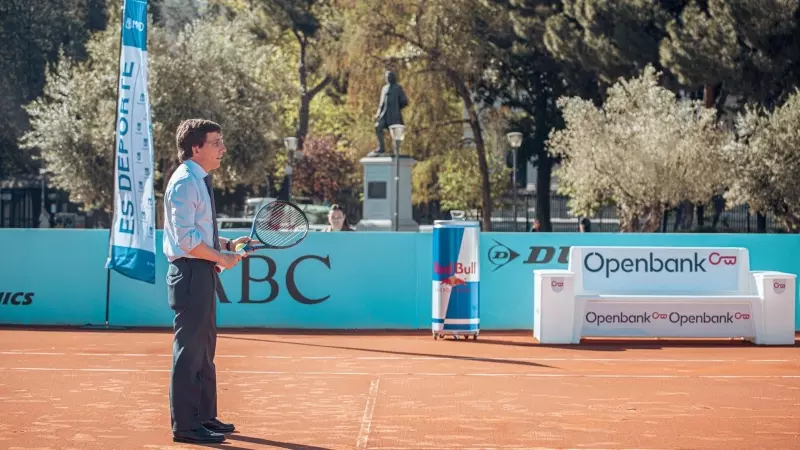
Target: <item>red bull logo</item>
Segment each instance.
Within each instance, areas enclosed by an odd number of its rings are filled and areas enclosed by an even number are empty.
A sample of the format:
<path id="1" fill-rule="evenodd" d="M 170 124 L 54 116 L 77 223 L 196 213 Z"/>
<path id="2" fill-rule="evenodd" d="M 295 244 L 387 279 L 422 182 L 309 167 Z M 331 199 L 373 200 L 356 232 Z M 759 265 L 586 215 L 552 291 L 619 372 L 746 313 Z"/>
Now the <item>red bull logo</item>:
<path id="1" fill-rule="evenodd" d="M 441 275 L 473 275 L 477 273 L 477 263 L 473 261 L 473 262 L 467 264 L 457 263 L 451 263 L 443 266 L 437 262 L 434 262 L 434 273 Z"/>
<path id="2" fill-rule="evenodd" d="M 438 289 L 440 293 L 448 293 L 454 290 L 460 291 L 464 289 L 468 289 L 467 281 L 454 275 L 442 280 L 441 279 Z"/>
<path id="3" fill-rule="evenodd" d="M 442 286 L 443 285 L 447 285 L 455 287 L 455 286 L 464 285 L 467 283 L 464 279 L 454 276 L 450 277 L 445 279 L 441 281 Z"/>

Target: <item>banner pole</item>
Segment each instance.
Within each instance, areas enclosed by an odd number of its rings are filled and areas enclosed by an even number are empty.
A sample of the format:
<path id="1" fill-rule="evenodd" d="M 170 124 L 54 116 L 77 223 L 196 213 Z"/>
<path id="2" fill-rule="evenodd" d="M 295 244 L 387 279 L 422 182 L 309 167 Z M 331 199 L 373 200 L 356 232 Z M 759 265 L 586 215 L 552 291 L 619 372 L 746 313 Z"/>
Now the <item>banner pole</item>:
<path id="1" fill-rule="evenodd" d="M 114 142 L 116 143 L 116 136 L 119 117 L 120 79 L 121 69 L 118 62 L 117 68 L 116 85 L 114 129 L 115 138 Z M 111 273 L 111 269 L 107 267 L 106 293 L 105 306 L 105 320 L 104 324 L 106 329 L 109 329 L 110 307 Z M 115 200 L 112 196 L 111 209 L 111 219 L 109 225 L 109 235 L 108 258 L 112 258 L 113 231 L 115 212 Z M 125 17 L 125 0 L 120 0 L 120 23 L 123 24 Z M 120 31 L 118 46 L 117 58 L 119 62 L 122 55 L 123 37 Z M 116 154 L 116 144 L 112 147 L 112 152 Z"/>
<path id="2" fill-rule="evenodd" d="M 110 327 L 110 306 L 111 284 L 111 268 L 107 265 L 106 293 L 105 298 L 105 314 L 103 328 L 108 329 L 121 329 L 125 327 Z M 116 87 L 115 106 L 115 118 L 113 124 L 115 139 L 115 144 L 117 139 L 117 129 L 120 111 L 119 105 L 120 97 L 120 77 L 122 70 L 118 62 L 117 75 L 116 79 L 117 83 Z M 109 226 L 108 253 L 108 260 L 110 261 L 113 255 L 113 233 L 115 213 L 115 198 L 112 198 L 110 219 Z M 124 24 L 125 16 L 125 6 L 126 0 L 120 0 L 120 25 Z M 123 40 L 122 32 L 120 32 L 118 44 L 118 61 L 122 58 Z M 116 145 L 114 145 L 112 152 L 116 156 Z M 98 328 L 94 324 L 87 327 L 90 328 Z M 116 195 L 116 189 L 114 194 Z"/>

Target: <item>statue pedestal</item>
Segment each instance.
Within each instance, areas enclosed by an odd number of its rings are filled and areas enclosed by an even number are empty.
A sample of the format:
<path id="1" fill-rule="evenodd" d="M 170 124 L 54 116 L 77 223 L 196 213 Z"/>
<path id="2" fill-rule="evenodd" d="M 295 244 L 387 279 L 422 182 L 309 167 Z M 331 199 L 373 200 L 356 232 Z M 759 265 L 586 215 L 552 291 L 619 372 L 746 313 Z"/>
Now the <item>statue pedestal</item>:
<path id="1" fill-rule="evenodd" d="M 394 155 L 371 157 L 363 157 L 360 161 L 364 168 L 364 196 L 362 220 L 357 223 L 357 231 L 393 231 L 393 218 L 395 207 L 395 195 L 399 194 L 398 220 L 398 231 L 419 231 L 419 225 L 413 220 L 411 204 L 411 168 L 416 161 L 409 156 L 400 155 L 398 160 L 399 170 L 399 192 L 395 193 L 394 164 Z"/>

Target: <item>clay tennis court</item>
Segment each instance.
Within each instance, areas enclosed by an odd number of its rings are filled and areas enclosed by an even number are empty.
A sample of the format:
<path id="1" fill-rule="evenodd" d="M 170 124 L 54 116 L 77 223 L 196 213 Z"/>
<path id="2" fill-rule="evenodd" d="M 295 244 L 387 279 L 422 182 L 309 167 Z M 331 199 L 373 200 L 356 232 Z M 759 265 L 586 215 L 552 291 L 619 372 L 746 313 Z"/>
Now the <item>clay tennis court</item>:
<path id="1" fill-rule="evenodd" d="M 668 448 L 781 449 L 800 448 L 800 347 L 760 347 L 737 341 L 659 341 L 593 342 L 570 347 L 536 345 L 529 333 L 482 333 L 477 341 L 433 340 L 429 332 L 396 333 L 219 332 L 217 362 L 220 419 L 236 423 L 237 431 L 216 448 L 361 449 L 566 448 Z M 195 447 L 172 442 L 169 426 L 168 389 L 171 361 L 171 333 L 167 330 L 126 331 L 42 330 L 0 329 L 0 448 L 166 449 Z"/>

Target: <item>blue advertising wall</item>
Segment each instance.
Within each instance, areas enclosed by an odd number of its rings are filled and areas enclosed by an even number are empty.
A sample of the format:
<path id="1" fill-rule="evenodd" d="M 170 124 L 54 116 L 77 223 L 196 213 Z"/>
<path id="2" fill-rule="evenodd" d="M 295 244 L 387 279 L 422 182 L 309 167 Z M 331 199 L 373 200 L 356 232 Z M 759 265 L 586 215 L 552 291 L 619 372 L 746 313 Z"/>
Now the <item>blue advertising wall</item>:
<path id="1" fill-rule="evenodd" d="M 218 327 L 255 327 L 325 329 L 430 329 L 432 278 L 431 255 L 432 235 L 428 233 L 355 233 L 311 233 L 301 245 L 288 250 L 255 253 L 234 269 L 222 273 L 224 292 L 218 303 Z M 481 329 L 533 329 L 533 269 L 566 268 L 568 248 L 575 245 L 612 246 L 698 246 L 745 247 L 750 251 L 750 270 L 774 270 L 800 274 L 800 235 L 766 234 L 626 234 L 604 233 L 482 233 L 480 240 L 481 269 L 480 302 Z M 0 247 L 3 252 L 0 274 L 0 324 L 59 325 L 102 325 L 105 321 L 107 272 L 104 266 L 108 245 L 108 230 L 56 230 L 0 229 Z M 111 326 L 172 326 L 172 312 L 167 305 L 165 280 L 167 264 L 163 256 L 160 231 L 157 235 L 156 285 L 146 284 L 111 272 L 108 318 Z M 800 330 L 800 306 L 795 317 L 796 329 Z M 237 237 L 228 231 L 222 236 Z M 25 294 L 32 300 L 26 305 Z"/>
<path id="2" fill-rule="evenodd" d="M 103 324 L 106 310 L 106 272 L 104 268 L 108 250 L 108 231 L 91 232 L 70 229 L 58 230 L 14 229 L 0 229 L 0 324 L 51 325 L 70 325 Z M 13 295 L 29 293 L 30 303 L 26 305 L 23 298 L 17 297 L 23 304 L 13 305 Z"/>

